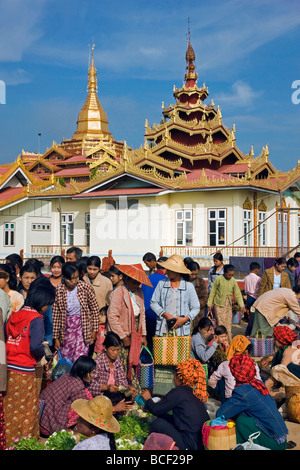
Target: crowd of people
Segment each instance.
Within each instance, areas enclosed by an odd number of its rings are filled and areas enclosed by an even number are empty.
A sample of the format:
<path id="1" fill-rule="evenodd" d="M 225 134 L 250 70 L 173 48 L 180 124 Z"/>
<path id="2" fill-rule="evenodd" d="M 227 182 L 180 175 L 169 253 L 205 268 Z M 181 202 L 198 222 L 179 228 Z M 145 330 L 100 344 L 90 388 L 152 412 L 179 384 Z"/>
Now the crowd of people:
<path id="1" fill-rule="evenodd" d="M 131 409 L 137 397 L 141 397 L 144 410 L 155 416 L 150 428 L 150 434 L 157 433 L 171 438 L 178 449 L 203 449 L 202 426 L 210 419 L 206 405 L 209 396 L 216 397 L 222 402 L 215 416 L 236 420 L 237 443 L 245 442 L 253 432 L 260 431 L 259 443 L 266 448 L 278 450 L 286 449 L 288 430 L 272 392 L 280 385 L 272 375 L 272 368 L 281 363 L 294 377 L 300 379 L 299 335 L 300 331 L 300 252 L 290 259 L 276 258 L 273 267 L 263 270 L 256 261 L 251 261 L 241 289 L 235 277 L 235 266 L 223 263 L 222 253 L 216 253 L 206 281 L 202 278 L 199 263 L 192 258 L 175 255 L 157 258 L 153 253 L 146 253 L 142 260 L 147 269 L 140 264 L 117 264 L 111 254 L 102 260 L 97 256 L 83 256 L 80 247 L 70 247 L 65 256 L 54 256 L 50 262 L 50 273 L 43 272 L 43 261 L 33 258 L 24 261 L 18 254 L 10 254 L 0 266 L 0 449 L 6 449 L 16 439 L 24 436 L 47 437 L 56 431 L 71 429 L 86 436 L 85 441 L 78 444 L 78 449 L 115 449 L 113 434 L 119 430 L 118 418 Z M 191 357 L 175 366 L 174 387 L 163 396 L 153 397 L 152 390 L 141 388 L 136 372 L 142 346 L 147 346 L 153 353 L 153 338 L 173 334 L 191 337 Z M 259 334 L 274 339 L 274 353 L 258 362 L 253 359 L 251 338 Z M 69 367 L 60 377 L 46 383 L 44 379 L 56 354 Z M 237 312 L 246 324 L 245 333 L 232 335 L 233 316 Z"/>

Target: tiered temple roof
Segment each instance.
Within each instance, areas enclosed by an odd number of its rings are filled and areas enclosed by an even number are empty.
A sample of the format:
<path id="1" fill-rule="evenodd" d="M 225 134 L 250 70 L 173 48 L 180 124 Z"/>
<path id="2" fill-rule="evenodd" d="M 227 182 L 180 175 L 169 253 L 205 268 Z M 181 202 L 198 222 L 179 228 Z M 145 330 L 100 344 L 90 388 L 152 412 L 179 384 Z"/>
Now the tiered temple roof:
<path id="1" fill-rule="evenodd" d="M 299 193 L 300 161 L 294 169 L 287 172 L 277 171 L 270 162 L 268 144 L 263 148 L 261 154 L 255 157 L 252 146 L 249 154 L 245 154 L 237 147 L 235 126 L 229 128 L 224 125 L 221 110 L 212 100 L 210 104 L 205 103 L 208 97 L 208 89 L 205 84 L 199 87 L 195 64 L 195 54 L 189 38 L 186 56 L 186 68 L 185 79 L 182 87 L 172 89 L 175 103 L 168 106 L 162 105 L 162 119 L 160 123 L 149 125 L 146 118 L 145 127 L 144 144 L 134 150 L 126 145 L 126 141 L 117 142 L 109 132 L 107 115 L 100 103 L 97 92 L 97 71 L 92 57 L 88 73 L 87 98 L 78 116 L 77 129 L 71 139 L 64 139 L 61 144 L 53 142 L 43 155 L 22 151 L 14 163 L 0 166 L 0 208 L 24 197 L 44 195 L 47 188 L 47 197 L 64 194 L 79 197 L 103 197 L 107 194 L 115 195 L 127 193 L 132 194 L 155 194 L 168 189 L 179 190 L 214 188 L 249 188 L 276 191 L 281 191 L 291 187 Z M 122 185 L 109 182 L 122 179 Z M 18 191 L 12 193 L 12 187 Z"/>

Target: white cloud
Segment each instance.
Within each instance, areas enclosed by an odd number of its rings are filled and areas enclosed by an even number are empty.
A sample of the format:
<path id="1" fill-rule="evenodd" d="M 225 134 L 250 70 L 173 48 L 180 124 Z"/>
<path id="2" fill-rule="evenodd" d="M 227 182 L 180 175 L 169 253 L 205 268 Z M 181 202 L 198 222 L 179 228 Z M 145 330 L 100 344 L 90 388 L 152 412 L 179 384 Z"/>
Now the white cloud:
<path id="1" fill-rule="evenodd" d="M 0 59 L 15 60 L 30 48 L 31 60 L 39 60 L 42 64 L 49 63 L 69 67 L 81 67 L 88 63 L 88 44 L 93 33 L 96 45 L 95 52 L 95 63 L 105 75 L 112 72 L 119 76 L 125 73 L 131 77 L 140 78 L 174 80 L 183 79 L 185 71 L 185 62 L 187 18 L 191 17 L 191 37 L 196 56 L 197 71 L 200 79 L 209 72 L 225 75 L 242 60 L 261 47 L 282 36 L 300 26 L 300 3 L 293 0 L 286 2 L 275 0 L 254 0 L 250 2 L 235 0 L 217 0 L 205 4 L 186 1 L 182 6 L 178 0 L 162 3 L 158 13 L 156 4 L 141 5 L 136 2 L 113 2 L 102 11 L 101 2 L 90 0 L 90 11 L 94 11 L 94 16 L 90 18 L 83 3 L 83 13 L 78 12 L 75 0 L 74 7 L 66 10 L 67 3 L 62 5 L 55 0 L 49 4 L 48 15 L 55 19 L 55 34 L 42 34 L 51 31 L 49 25 L 43 22 L 43 6 L 48 4 L 48 0 L 1 0 L 7 7 L 6 15 L 11 20 L 3 22 L 4 32 L 0 34 L 8 45 L 5 51 L 0 51 Z M 20 13 L 13 17 L 11 3 L 19 6 Z M 66 35 L 65 30 L 72 24 L 77 34 Z M 182 8 L 175 8 L 179 2 Z"/>
<path id="2" fill-rule="evenodd" d="M 47 0 L 1 0 L 0 5 L 0 44 L 2 45 L 0 49 L 0 62 L 16 62 L 21 60 L 24 54 L 30 47 L 33 43 L 42 37 L 43 33 L 40 22 Z"/>
<path id="3" fill-rule="evenodd" d="M 239 80 L 232 84 L 232 93 L 221 93 L 215 96 L 216 101 L 223 103 L 228 103 L 233 106 L 246 106 L 248 107 L 252 105 L 254 101 L 258 99 L 261 96 L 262 92 L 253 90 L 250 85 L 245 82 L 241 80 Z"/>
<path id="4" fill-rule="evenodd" d="M 6 85 L 10 86 L 14 86 L 31 82 L 31 77 L 29 73 L 25 70 L 23 68 L 17 67 L 17 68 L 10 71 L 1 71 L 1 68 L 0 70 L 0 74 L 1 78 L 5 83 Z"/>

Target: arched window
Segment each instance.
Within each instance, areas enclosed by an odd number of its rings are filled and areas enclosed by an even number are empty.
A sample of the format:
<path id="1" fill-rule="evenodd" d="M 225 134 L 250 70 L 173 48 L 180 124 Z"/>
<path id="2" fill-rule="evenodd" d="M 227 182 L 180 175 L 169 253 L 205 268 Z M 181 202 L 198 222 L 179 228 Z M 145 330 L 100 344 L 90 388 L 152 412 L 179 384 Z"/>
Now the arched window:
<path id="1" fill-rule="evenodd" d="M 258 246 L 266 246 L 266 220 L 265 222 L 267 208 L 263 200 L 259 203 L 258 210 L 258 224 L 259 222 L 258 231 Z"/>

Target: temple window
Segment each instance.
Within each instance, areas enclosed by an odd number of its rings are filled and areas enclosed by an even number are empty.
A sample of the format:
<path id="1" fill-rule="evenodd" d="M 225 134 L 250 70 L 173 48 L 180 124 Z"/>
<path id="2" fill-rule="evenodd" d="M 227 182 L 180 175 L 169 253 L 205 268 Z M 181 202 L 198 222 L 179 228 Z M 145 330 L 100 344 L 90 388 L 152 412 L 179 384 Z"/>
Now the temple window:
<path id="1" fill-rule="evenodd" d="M 118 209 L 133 210 L 138 209 L 138 199 L 134 199 L 134 198 L 129 199 L 128 200 L 126 196 L 125 197 L 121 197 L 117 199 L 106 200 L 106 210 L 120 210 Z"/>
<path id="2" fill-rule="evenodd" d="M 278 212 L 277 236 L 277 246 L 280 247 L 288 248 L 288 213 L 286 212 Z"/>
<path id="3" fill-rule="evenodd" d="M 106 210 L 118 210 L 119 208 L 119 200 L 117 199 L 113 200 L 106 200 Z"/>
<path id="4" fill-rule="evenodd" d="M 32 224 L 32 231 L 50 231 L 51 229 L 51 224 Z"/>
<path id="5" fill-rule="evenodd" d="M 4 246 L 14 246 L 15 244 L 15 223 L 5 223 L 4 226 Z"/>
<path id="6" fill-rule="evenodd" d="M 266 225 L 267 227 L 266 218 L 266 213 L 267 209 L 266 205 L 262 199 L 260 203 L 258 206 L 258 227 L 257 231 L 258 237 L 258 246 L 266 246 Z"/>
<path id="7" fill-rule="evenodd" d="M 74 235 L 74 215 L 69 213 L 64 213 L 61 215 L 62 223 L 62 244 L 65 245 L 73 245 Z"/>
<path id="8" fill-rule="evenodd" d="M 85 229 L 86 245 L 89 246 L 90 246 L 90 213 L 88 212 L 86 213 L 85 214 Z"/>
<path id="9" fill-rule="evenodd" d="M 252 227 L 252 211 L 250 210 L 243 210 L 243 219 L 244 239 L 244 245 L 247 246 L 251 246 L 252 244 L 252 233 L 250 232 Z"/>
<path id="10" fill-rule="evenodd" d="M 193 226 L 193 215 L 192 210 L 177 210 L 176 213 L 176 246 L 191 246 L 193 241 L 193 232 L 192 234 Z"/>
<path id="11" fill-rule="evenodd" d="M 290 215 L 288 210 L 289 206 L 287 206 L 284 196 L 281 204 L 276 204 L 276 211 L 277 209 L 276 216 L 277 232 L 276 243 L 277 247 L 280 247 L 285 249 L 289 249 L 289 221 Z M 278 210 L 282 208 L 284 210 Z"/>
<path id="12" fill-rule="evenodd" d="M 208 213 L 209 233 L 209 246 L 226 246 L 226 209 L 209 209 Z"/>
<path id="13" fill-rule="evenodd" d="M 243 225 L 244 241 L 244 245 L 247 246 L 252 246 L 252 231 L 251 233 L 252 225 L 252 205 L 248 197 L 247 197 L 243 205 Z"/>
<path id="14" fill-rule="evenodd" d="M 258 221 L 260 225 L 258 227 L 258 245 L 261 246 L 266 246 L 266 223 L 265 218 L 266 220 L 266 212 L 264 211 L 258 211 Z"/>

